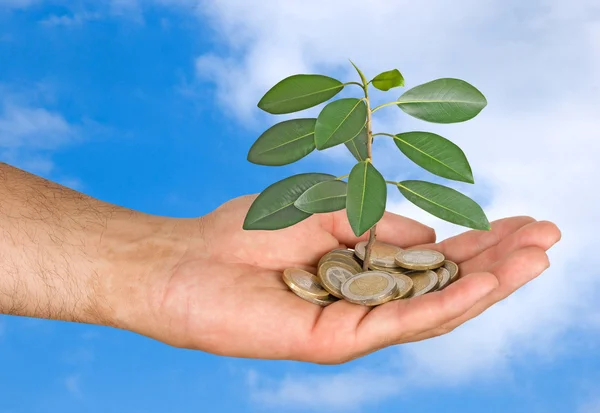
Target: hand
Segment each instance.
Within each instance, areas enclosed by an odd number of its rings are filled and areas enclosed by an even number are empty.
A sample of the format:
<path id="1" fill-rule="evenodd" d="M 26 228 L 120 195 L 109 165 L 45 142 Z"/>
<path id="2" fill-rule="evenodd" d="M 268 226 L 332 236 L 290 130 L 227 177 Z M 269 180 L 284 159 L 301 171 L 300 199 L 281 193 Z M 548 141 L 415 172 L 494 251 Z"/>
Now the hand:
<path id="1" fill-rule="evenodd" d="M 404 300 L 393 301 L 374 308 L 357 305 L 341 300 L 324 308 L 305 301 L 293 294 L 282 281 L 281 272 L 288 267 L 304 268 L 315 273 L 315 265 L 323 254 L 342 245 L 352 247 L 360 240 L 367 239 L 368 233 L 359 239 L 352 234 L 344 211 L 315 215 L 296 225 L 279 231 L 243 231 L 242 223 L 254 196 L 234 199 L 202 218 L 202 225 L 177 266 L 154 285 L 164 285 L 149 306 L 156 309 L 159 319 L 141 333 L 175 346 L 202 350 L 219 355 L 267 359 L 287 359 L 327 364 L 342 363 L 391 345 L 421 340 L 447 333 L 482 312 L 543 272 L 549 265 L 546 251 L 561 238 L 560 232 L 554 224 L 527 217 L 512 217 L 493 222 L 491 231 L 470 231 L 437 243 L 432 229 L 410 219 L 387 212 L 377 226 L 378 240 L 404 247 L 424 247 L 437 250 L 459 265 L 461 278 L 442 291 Z"/>

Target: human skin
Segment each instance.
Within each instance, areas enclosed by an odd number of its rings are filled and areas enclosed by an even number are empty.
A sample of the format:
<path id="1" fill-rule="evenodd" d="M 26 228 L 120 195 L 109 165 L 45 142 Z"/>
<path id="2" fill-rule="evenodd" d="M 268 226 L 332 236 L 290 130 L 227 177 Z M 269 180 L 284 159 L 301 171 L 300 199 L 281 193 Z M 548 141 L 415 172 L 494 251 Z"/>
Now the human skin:
<path id="1" fill-rule="evenodd" d="M 470 230 L 437 243 L 434 230 L 409 218 L 386 212 L 378 227 L 378 240 L 406 248 L 423 247 L 437 250 L 459 265 L 461 278 L 442 291 L 369 308 L 341 300 L 325 308 L 307 302 L 294 295 L 280 279 L 284 268 L 297 267 L 313 271 L 321 255 L 340 246 L 352 247 L 369 236 L 354 237 L 344 211 L 314 215 L 298 224 L 278 231 L 243 231 L 242 222 L 256 194 L 233 199 L 203 217 L 182 219 L 150 215 L 103 202 L 5 164 L 0 164 L 0 313 L 102 325 L 131 331 L 174 346 L 234 357 L 296 360 L 324 364 L 339 364 L 392 345 L 422 340 L 448 333 L 506 297 L 542 273 L 550 265 L 546 251 L 562 237 L 554 223 L 520 215 L 491 222 L 491 231 Z"/>

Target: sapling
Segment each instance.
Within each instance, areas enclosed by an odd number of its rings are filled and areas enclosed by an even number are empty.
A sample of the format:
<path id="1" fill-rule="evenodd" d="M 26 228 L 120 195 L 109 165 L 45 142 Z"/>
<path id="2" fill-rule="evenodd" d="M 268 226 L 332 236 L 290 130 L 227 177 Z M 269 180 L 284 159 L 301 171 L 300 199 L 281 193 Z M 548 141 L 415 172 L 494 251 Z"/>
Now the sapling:
<path id="1" fill-rule="evenodd" d="M 431 132 L 416 131 L 393 134 L 382 132 L 372 133 L 372 115 L 383 107 L 395 105 L 408 115 L 427 122 L 447 124 L 467 121 L 479 114 L 487 104 L 485 97 L 477 88 L 462 80 L 451 78 L 441 78 L 415 87 L 402 94 L 397 100 L 372 108 L 369 93 L 370 86 L 384 92 L 394 88 L 404 87 L 404 78 L 397 69 L 383 72 L 368 81 L 359 68 L 351 61 L 361 81 L 344 83 L 331 77 L 315 74 L 301 74 L 287 77 L 268 90 L 259 102 L 257 107 L 271 114 L 287 114 L 307 109 L 328 101 L 348 86 L 358 86 L 364 97 L 336 99 L 323 107 L 317 118 L 302 118 L 282 121 L 267 129 L 250 148 L 247 160 L 255 164 L 277 166 L 290 164 L 303 158 L 315 150 L 324 150 L 344 143 L 357 162 L 348 175 L 338 177 L 323 173 L 303 173 L 286 178 L 269 186 L 255 199 L 246 216 L 243 226 L 244 230 L 276 230 L 295 225 L 314 214 L 331 212 L 345 209 L 350 226 L 357 238 L 370 231 L 362 268 L 367 271 L 373 244 L 376 239 L 376 226 L 386 210 L 387 184 L 396 186 L 407 200 L 436 217 L 458 225 L 480 230 L 490 230 L 490 224 L 481 207 L 473 200 L 456 190 L 439 184 L 418 180 L 386 181 L 373 164 L 373 138 L 379 136 L 391 138 L 399 149 L 407 158 L 431 173 L 447 179 L 475 184 L 471 168 L 463 151 L 449 140 Z"/>

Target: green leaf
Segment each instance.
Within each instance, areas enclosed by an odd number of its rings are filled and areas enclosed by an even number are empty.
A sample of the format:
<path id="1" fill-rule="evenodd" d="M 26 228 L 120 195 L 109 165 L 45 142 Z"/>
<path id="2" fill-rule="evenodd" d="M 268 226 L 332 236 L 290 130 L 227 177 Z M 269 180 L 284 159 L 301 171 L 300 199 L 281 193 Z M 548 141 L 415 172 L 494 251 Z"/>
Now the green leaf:
<path id="1" fill-rule="evenodd" d="M 367 143 L 368 135 L 366 125 L 357 136 L 353 139 L 345 143 L 346 146 L 358 162 L 364 161 L 368 158 Z"/>
<path id="2" fill-rule="evenodd" d="M 365 233 L 383 217 L 385 211 L 387 196 L 387 192 L 386 183 L 383 177 L 370 162 L 359 162 L 353 168 L 349 176 L 348 183 L 346 207 L 348 219 L 354 234 L 358 237 Z"/>
<path id="3" fill-rule="evenodd" d="M 315 129 L 315 137 L 316 149 L 321 150 L 326 149 L 351 140 L 357 136 L 365 126 L 367 118 L 367 107 L 363 100 L 355 98 L 347 98 L 331 102 L 323 108 L 317 119 Z"/>
<path id="4" fill-rule="evenodd" d="M 418 165 L 432 173 L 445 178 L 470 183 L 474 183 L 472 172 L 469 164 L 463 151 L 456 145 L 450 141 L 436 134 L 425 132 L 410 132 L 395 135 L 394 141 L 400 150 L 410 159 Z"/>
<path id="5" fill-rule="evenodd" d="M 419 119 L 435 123 L 454 123 L 466 121 L 473 118 L 482 111 L 487 104 L 486 99 L 481 92 L 471 85 L 463 80 L 448 78 L 443 78 L 426 83 L 409 90 L 398 99 L 398 106 L 408 114 Z"/>
<path id="6" fill-rule="evenodd" d="M 333 78 L 321 75 L 305 74 L 301 74 L 288 77 L 284 79 L 271 88 L 261 99 L 258 104 L 259 108 L 271 114 L 283 114 L 290 113 L 306 109 L 317 105 L 330 99 L 342 90 L 344 86 L 341 82 Z"/>
<path id="7" fill-rule="evenodd" d="M 336 179 L 333 175 L 316 173 L 305 173 L 286 178 L 267 187 L 254 201 L 250 207 L 243 225 L 243 229 L 248 230 L 272 230 L 284 228 L 291 226 L 309 217 L 311 214 L 299 210 L 294 206 L 294 202 L 308 189 L 320 182 Z"/>
<path id="8" fill-rule="evenodd" d="M 334 180 L 332 181 L 326 181 L 318 183 L 302 194 L 294 203 L 295 207 L 307 213 L 323 213 L 336 211 L 344 209 L 346 206 L 347 183 L 340 180 Z"/>
<path id="9" fill-rule="evenodd" d="M 367 82 L 366 78 L 360 69 L 350 60 L 350 62 L 353 66 L 359 75 L 363 84 L 367 84 Z"/>
<path id="10" fill-rule="evenodd" d="M 383 91 L 387 91 L 392 88 L 404 86 L 404 79 L 401 73 L 396 69 L 389 71 L 383 72 L 376 76 L 371 82 L 375 88 Z"/>
<path id="11" fill-rule="evenodd" d="M 292 163 L 304 157 L 310 153 L 315 149 L 314 136 L 314 131 L 316 122 L 316 118 L 304 118 L 284 121 L 273 126 L 264 132 L 251 147 L 249 151 L 247 160 L 256 164 L 272 166 L 279 166 Z"/>
<path id="12" fill-rule="evenodd" d="M 449 222 L 459 225 L 480 230 L 490 230 L 490 224 L 482 209 L 475 201 L 455 190 L 441 185 L 422 181 L 411 180 L 400 182 L 397 184 L 400 191 L 408 200 L 422 209 L 437 217 Z"/>

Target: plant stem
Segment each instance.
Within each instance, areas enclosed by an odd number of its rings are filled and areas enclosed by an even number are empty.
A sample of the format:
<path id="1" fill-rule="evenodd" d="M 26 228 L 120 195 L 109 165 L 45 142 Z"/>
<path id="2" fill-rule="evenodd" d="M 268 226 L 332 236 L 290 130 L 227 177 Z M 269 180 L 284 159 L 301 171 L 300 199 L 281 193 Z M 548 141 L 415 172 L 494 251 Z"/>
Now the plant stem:
<path id="1" fill-rule="evenodd" d="M 393 101 L 395 102 L 391 102 L 380 105 L 376 107 L 372 110 L 372 114 L 373 113 L 378 110 L 384 107 L 398 104 L 399 102 L 397 101 Z"/>
<path id="2" fill-rule="evenodd" d="M 368 94 L 368 85 L 365 85 L 364 88 L 365 96 L 365 100 L 367 107 L 367 125 L 366 123 L 367 131 L 367 157 L 372 163 L 372 142 L 373 138 L 372 127 L 372 113 L 370 109 L 370 100 Z"/>
<path id="3" fill-rule="evenodd" d="M 343 86 L 352 85 L 357 85 L 363 88 L 364 88 L 362 84 L 357 82 L 346 82 L 348 83 L 344 83 Z"/>
<path id="4" fill-rule="evenodd" d="M 368 93 L 368 85 L 370 84 L 363 79 L 363 86 L 367 108 L 367 160 L 372 163 L 372 144 L 373 140 L 372 125 L 372 112 L 370 108 L 370 101 Z M 376 224 L 370 229 L 369 238 L 365 250 L 365 255 L 363 263 L 363 271 L 368 271 L 368 264 L 370 261 L 371 253 L 373 245 L 376 239 Z"/>
<path id="5" fill-rule="evenodd" d="M 395 135 L 394 135 L 387 133 L 377 133 L 372 135 L 374 136 L 372 137 L 379 136 L 387 136 L 395 139 L 396 138 Z"/>
<path id="6" fill-rule="evenodd" d="M 349 174 L 347 174 L 336 178 L 336 180 L 341 180 L 345 178 L 349 177 Z"/>

